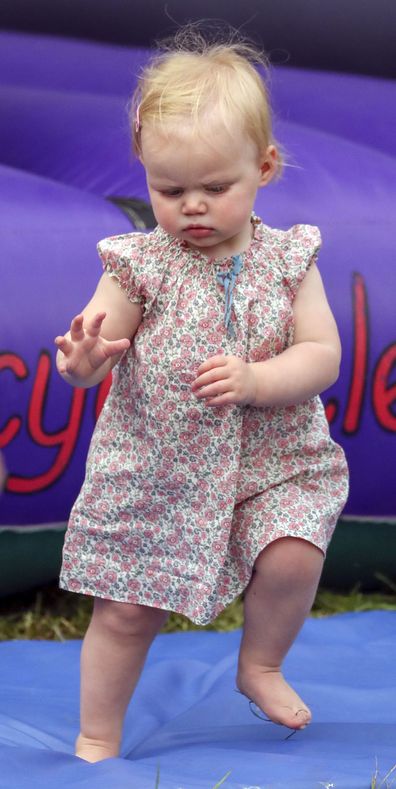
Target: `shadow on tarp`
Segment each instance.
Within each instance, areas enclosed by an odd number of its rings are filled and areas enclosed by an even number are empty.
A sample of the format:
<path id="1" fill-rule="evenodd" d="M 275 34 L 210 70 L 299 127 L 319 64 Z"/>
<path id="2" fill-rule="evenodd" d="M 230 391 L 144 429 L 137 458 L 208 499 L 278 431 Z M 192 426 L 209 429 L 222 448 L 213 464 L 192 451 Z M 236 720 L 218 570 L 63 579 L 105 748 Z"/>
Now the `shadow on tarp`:
<path id="1" fill-rule="evenodd" d="M 78 728 L 79 642 L 5 642 L 0 645 L 2 696 L 0 719 L 0 788 L 10 789 L 46 789 L 78 787 L 101 789 L 154 789 L 159 766 L 159 789 L 211 789 L 231 770 L 222 786 L 226 789 L 312 789 L 329 785 L 342 789 L 365 789 L 378 769 L 378 784 L 396 762 L 396 670 L 395 653 L 396 613 L 380 611 L 308 620 L 285 663 L 286 675 L 313 710 L 312 726 L 285 741 L 288 731 L 282 727 L 260 721 L 251 714 L 246 699 L 233 691 L 240 633 L 190 632 L 159 636 L 154 643 L 140 684 L 127 713 L 121 758 L 90 765 L 73 756 L 73 742 Z"/>

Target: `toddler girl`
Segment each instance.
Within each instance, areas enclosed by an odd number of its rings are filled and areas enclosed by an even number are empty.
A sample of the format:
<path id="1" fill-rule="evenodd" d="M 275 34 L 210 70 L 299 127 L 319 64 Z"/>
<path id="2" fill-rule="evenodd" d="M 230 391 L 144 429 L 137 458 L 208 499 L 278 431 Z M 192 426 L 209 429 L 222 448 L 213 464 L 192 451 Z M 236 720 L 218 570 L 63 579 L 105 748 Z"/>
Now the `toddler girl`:
<path id="1" fill-rule="evenodd" d="M 280 168 L 280 157 L 272 133 L 267 91 L 253 64 L 254 54 L 245 44 L 208 44 L 165 52 L 144 70 L 137 90 L 133 123 L 134 147 L 146 170 L 149 194 L 158 226 L 151 234 L 131 233 L 106 238 L 97 245 L 105 270 L 88 305 L 72 320 L 69 333 L 56 339 L 58 372 L 73 386 L 93 387 L 113 369 L 113 383 L 91 441 L 84 484 L 72 511 L 64 547 L 61 588 L 95 596 L 93 616 L 83 643 L 81 665 L 81 729 L 75 753 L 91 762 L 119 754 L 124 714 L 153 639 L 171 611 L 181 612 L 200 625 L 210 622 L 243 590 L 245 618 L 236 686 L 272 720 L 297 730 L 310 723 L 311 711 L 281 675 L 282 662 L 312 605 L 329 540 L 347 494 L 347 471 L 343 451 L 331 440 L 319 394 L 338 378 L 340 341 L 315 262 L 320 243 L 318 228 L 299 224 L 286 231 L 270 229 L 252 212 L 258 188 L 267 186 Z"/>

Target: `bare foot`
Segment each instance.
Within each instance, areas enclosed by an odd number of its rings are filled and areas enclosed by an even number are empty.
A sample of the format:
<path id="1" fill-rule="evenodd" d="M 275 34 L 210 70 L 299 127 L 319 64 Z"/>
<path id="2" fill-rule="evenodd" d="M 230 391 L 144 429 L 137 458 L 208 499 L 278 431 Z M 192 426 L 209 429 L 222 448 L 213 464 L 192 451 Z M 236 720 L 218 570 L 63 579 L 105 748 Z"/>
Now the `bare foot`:
<path id="1" fill-rule="evenodd" d="M 240 691 L 257 705 L 270 720 L 295 730 L 305 728 L 311 721 L 311 713 L 302 700 L 285 680 L 280 669 L 269 669 L 261 668 L 254 671 L 244 672 L 239 671 L 237 679 L 237 686 Z"/>
<path id="2" fill-rule="evenodd" d="M 113 741 L 100 740 L 88 738 L 80 734 L 78 737 L 76 742 L 75 755 L 82 759 L 92 763 L 100 761 L 109 758 L 113 758 L 119 756 L 119 745 L 118 741 L 111 742 Z"/>

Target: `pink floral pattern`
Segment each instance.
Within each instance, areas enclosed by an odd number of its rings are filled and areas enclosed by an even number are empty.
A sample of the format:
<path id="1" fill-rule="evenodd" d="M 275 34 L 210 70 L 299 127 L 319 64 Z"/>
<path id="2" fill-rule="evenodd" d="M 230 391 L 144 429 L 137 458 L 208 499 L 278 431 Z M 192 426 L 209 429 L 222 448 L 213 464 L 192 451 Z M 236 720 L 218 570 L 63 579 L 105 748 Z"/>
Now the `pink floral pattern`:
<path id="1" fill-rule="evenodd" d="M 105 239 L 97 246 L 105 268 L 130 298 L 143 304 L 143 319 L 133 343 L 114 370 L 112 386 L 94 432 L 88 456 L 85 481 L 71 514 L 64 547 L 60 587 L 82 593 L 181 612 L 200 625 L 209 622 L 248 585 L 256 557 L 267 544 L 283 536 L 295 536 L 309 541 L 325 552 L 347 495 L 348 475 L 343 450 L 332 441 L 320 397 L 286 408 L 223 407 L 210 410 L 190 392 L 199 364 L 217 353 L 234 354 L 254 363 L 278 354 L 293 342 L 293 298 L 321 243 L 318 228 L 300 224 L 287 231 L 271 229 L 253 217 L 254 235 L 234 287 L 232 315 L 235 337 L 229 337 L 224 326 L 224 291 L 215 274 L 230 267 L 230 259 L 209 259 L 158 228 L 150 234 L 132 233 Z"/>

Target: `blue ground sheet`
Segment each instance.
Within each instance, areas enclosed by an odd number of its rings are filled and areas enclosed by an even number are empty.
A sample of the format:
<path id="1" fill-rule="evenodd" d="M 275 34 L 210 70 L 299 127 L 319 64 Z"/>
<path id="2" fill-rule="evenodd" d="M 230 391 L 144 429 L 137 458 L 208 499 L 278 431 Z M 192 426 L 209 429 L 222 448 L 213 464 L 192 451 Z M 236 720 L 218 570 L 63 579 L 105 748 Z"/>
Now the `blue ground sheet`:
<path id="1" fill-rule="evenodd" d="M 0 643 L 1 695 L 0 718 L 0 787 L 6 789 L 60 789 L 67 787 L 104 789 L 213 789 L 228 774 L 221 786 L 225 789 L 368 789 L 375 774 L 378 787 L 396 786 L 396 769 L 385 778 L 396 762 L 396 612 L 378 611 L 307 620 L 286 661 L 285 674 L 313 711 L 313 724 L 286 741 L 288 730 L 275 724 L 264 722 L 252 715 L 247 700 L 235 691 L 235 675 L 241 630 L 225 633 L 202 631 L 159 635 L 153 645 L 140 683 L 128 710 L 121 757 L 92 765 L 73 756 L 73 744 L 78 728 L 79 655 L 82 642 L 13 641 Z"/>

